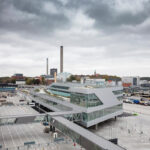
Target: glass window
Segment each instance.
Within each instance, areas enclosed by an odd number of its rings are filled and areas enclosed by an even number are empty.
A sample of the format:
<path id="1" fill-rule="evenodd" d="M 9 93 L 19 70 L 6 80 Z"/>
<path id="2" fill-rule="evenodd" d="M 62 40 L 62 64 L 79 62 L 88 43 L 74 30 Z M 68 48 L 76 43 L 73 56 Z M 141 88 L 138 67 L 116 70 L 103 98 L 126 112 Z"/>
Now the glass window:
<path id="1" fill-rule="evenodd" d="M 41 99 L 44 103 L 48 103 L 47 104 L 56 108 L 60 110 L 69 111 L 71 111 L 73 109 L 71 108 L 58 103 L 54 102 L 51 101 L 43 98 Z"/>
<path id="2" fill-rule="evenodd" d="M 103 104 L 98 97 L 94 94 L 87 94 L 75 93 L 71 93 L 71 95 L 70 99 L 71 103 L 73 103 L 83 107 L 94 107 L 100 105 L 102 105 Z"/>
<path id="3" fill-rule="evenodd" d="M 123 90 L 118 90 L 116 91 L 111 91 L 115 94 L 113 95 L 118 95 L 123 94 Z"/>
<path id="4" fill-rule="evenodd" d="M 120 101 L 123 100 L 123 96 L 119 96 L 116 98 Z"/>
<path id="5" fill-rule="evenodd" d="M 62 123 L 55 120 L 54 124 L 52 120 L 51 124 L 53 125 L 63 133 L 68 136 L 72 139 L 76 141 L 77 142 L 79 142 L 80 135 L 75 132 L 64 125 Z"/>
<path id="6" fill-rule="evenodd" d="M 50 92 L 53 94 L 60 96 L 66 97 L 70 97 L 70 93 L 62 91 L 51 90 Z"/>
<path id="7" fill-rule="evenodd" d="M 70 95 L 70 92 L 56 89 L 51 89 L 47 90 L 47 91 L 52 94 L 57 96 L 68 97 L 69 99 Z"/>
<path id="8" fill-rule="evenodd" d="M 99 118 L 109 114 L 111 114 L 120 110 L 122 110 L 122 104 L 120 104 L 112 107 L 97 111 L 90 113 L 82 113 L 83 117 L 83 121 L 86 122 Z"/>
<path id="9" fill-rule="evenodd" d="M 10 124 L 14 124 L 16 120 L 16 118 L 10 118 L 8 119 L 0 119 L 0 125 Z"/>
<path id="10" fill-rule="evenodd" d="M 94 107 L 100 105 L 102 105 L 103 104 L 99 98 L 94 94 L 89 94 L 88 97 L 88 107 Z"/>
<path id="11" fill-rule="evenodd" d="M 87 94 L 75 93 L 71 93 L 71 95 L 70 99 L 71 103 L 72 103 L 76 104 L 80 106 L 87 107 L 88 95 Z"/>
<path id="12" fill-rule="evenodd" d="M 39 122 L 44 121 L 45 117 L 46 116 L 35 116 L 37 117 L 33 120 L 36 122 Z"/>
<path id="13" fill-rule="evenodd" d="M 51 87 L 60 89 L 64 89 L 68 90 L 69 88 L 70 87 L 62 86 L 52 85 Z"/>
<path id="14" fill-rule="evenodd" d="M 82 113 L 83 117 L 82 115 L 83 118 L 83 121 L 87 122 L 88 121 L 88 117 L 87 113 Z"/>

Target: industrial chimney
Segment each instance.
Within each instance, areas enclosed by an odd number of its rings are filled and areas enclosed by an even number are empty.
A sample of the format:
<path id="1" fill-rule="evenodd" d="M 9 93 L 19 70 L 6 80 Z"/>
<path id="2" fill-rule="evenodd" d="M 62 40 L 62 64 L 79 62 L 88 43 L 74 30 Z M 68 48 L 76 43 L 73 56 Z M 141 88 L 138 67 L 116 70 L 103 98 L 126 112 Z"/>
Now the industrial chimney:
<path id="1" fill-rule="evenodd" d="M 48 57 L 46 60 L 46 75 L 48 75 Z"/>
<path id="2" fill-rule="evenodd" d="M 57 76 L 55 71 L 54 73 L 54 83 L 58 82 L 57 81 Z"/>
<path id="3" fill-rule="evenodd" d="M 60 73 L 64 72 L 63 71 L 63 46 L 60 46 Z"/>

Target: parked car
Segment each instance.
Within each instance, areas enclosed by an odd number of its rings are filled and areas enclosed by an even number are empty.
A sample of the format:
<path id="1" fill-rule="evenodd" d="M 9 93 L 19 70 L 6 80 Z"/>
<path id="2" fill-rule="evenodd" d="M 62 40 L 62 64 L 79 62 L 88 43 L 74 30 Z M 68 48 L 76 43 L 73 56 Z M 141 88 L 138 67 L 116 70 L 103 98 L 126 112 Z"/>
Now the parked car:
<path id="1" fill-rule="evenodd" d="M 147 106 L 150 105 L 150 102 L 148 101 L 142 101 L 144 100 L 140 101 L 140 104 L 143 105 Z"/>
<path id="2" fill-rule="evenodd" d="M 147 105 L 150 106 L 150 101 L 147 101 Z"/>
<path id="3" fill-rule="evenodd" d="M 142 100 L 139 102 L 139 104 L 144 105 L 145 105 L 146 101 Z"/>
<path id="4" fill-rule="evenodd" d="M 31 103 L 28 103 L 29 106 L 34 107 L 35 107 L 35 103 L 29 102 Z"/>
<path id="5" fill-rule="evenodd" d="M 134 98 L 133 103 L 138 104 L 140 103 L 140 101 L 135 99 Z"/>
<path id="6" fill-rule="evenodd" d="M 47 122 L 43 122 L 44 127 L 45 126 L 49 126 L 49 123 Z"/>
<path id="7" fill-rule="evenodd" d="M 7 98 L 7 96 L 3 95 L 2 94 L 2 98 Z"/>
<path id="8" fill-rule="evenodd" d="M 20 99 L 19 102 L 24 102 L 26 100 Z"/>
<path id="9" fill-rule="evenodd" d="M 133 102 L 132 101 L 128 99 L 124 99 L 123 102 L 133 104 Z"/>

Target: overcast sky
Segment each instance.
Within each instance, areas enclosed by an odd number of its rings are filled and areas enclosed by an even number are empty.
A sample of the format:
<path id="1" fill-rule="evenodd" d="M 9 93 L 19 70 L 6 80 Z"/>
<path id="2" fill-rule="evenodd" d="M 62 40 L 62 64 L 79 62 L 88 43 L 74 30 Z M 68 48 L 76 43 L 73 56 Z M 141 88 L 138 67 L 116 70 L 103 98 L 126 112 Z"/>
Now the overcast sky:
<path id="1" fill-rule="evenodd" d="M 45 74 L 46 70 L 46 58 L 49 57 L 49 67 L 56 67 L 59 71 L 60 58 L 59 53 L 60 45 L 64 45 L 64 71 L 76 74 L 93 74 L 95 69 L 97 73 L 124 76 L 132 75 L 146 76 L 150 76 L 150 0 L 0 0 L 0 76 L 9 76 L 15 73 L 22 73 L 27 76 L 32 76 Z"/>

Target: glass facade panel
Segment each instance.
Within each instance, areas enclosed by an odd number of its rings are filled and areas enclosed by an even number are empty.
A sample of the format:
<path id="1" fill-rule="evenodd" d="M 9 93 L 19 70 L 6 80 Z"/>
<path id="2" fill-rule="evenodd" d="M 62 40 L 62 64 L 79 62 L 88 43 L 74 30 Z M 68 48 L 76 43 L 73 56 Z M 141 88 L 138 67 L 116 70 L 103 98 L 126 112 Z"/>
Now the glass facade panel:
<path id="1" fill-rule="evenodd" d="M 97 145 L 94 141 L 88 139 L 83 133 L 84 132 L 79 133 L 75 131 L 74 130 L 67 127 L 62 123 L 56 120 L 54 122 L 52 118 L 51 123 L 53 125 L 59 130 L 66 135 L 70 137 L 73 141 L 74 142 L 78 143 L 80 145 L 85 149 L 96 150 L 100 150 L 104 149 L 102 147 Z M 90 134 L 89 135 L 90 137 Z"/>
<path id="2" fill-rule="evenodd" d="M 60 96 L 66 97 L 70 97 L 70 93 L 69 92 L 56 90 L 50 89 L 52 90 L 49 90 L 47 91 L 55 95 Z"/>
<path id="3" fill-rule="evenodd" d="M 0 119 L 0 125 L 10 124 L 14 124 L 16 120 L 16 118 L 10 118 L 8 119 Z"/>
<path id="4" fill-rule="evenodd" d="M 88 121 L 88 117 L 87 113 L 82 113 L 83 121 L 87 122 Z"/>
<path id="5" fill-rule="evenodd" d="M 118 105 L 112 107 L 97 111 L 90 113 L 85 113 L 81 114 L 83 115 L 83 121 L 86 122 L 99 118 L 109 114 L 111 114 L 120 110 L 122 110 L 122 104 Z"/>
<path id="6" fill-rule="evenodd" d="M 70 99 L 71 103 L 73 103 L 83 107 L 94 107 L 100 105 L 102 105 L 103 104 L 98 97 L 94 94 L 87 94 L 75 93 L 71 93 Z"/>
<path id="7" fill-rule="evenodd" d="M 123 100 L 123 96 L 120 96 L 116 98 L 120 101 Z"/>
<path id="8" fill-rule="evenodd" d="M 37 117 L 33 120 L 36 122 L 41 122 L 45 120 L 45 116 L 35 116 Z"/>
<path id="9" fill-rule="evenodd" d="M 71 103 L 72 103 L 76 104 L 80 106 L 87 107 L 88 95 L 86 94 L 75 93 L 71 93 L 71 95 L 70 99 Z"/>
<path id="10" fill-rule="evenodd" d="M 63 89 L 68 90 L 69 88 L 70 87 L 62 86 L 52 85 L 51 87 L 59 89 Z"/>
<path id="11" fill-rule="evenodd" d="M 123 90 L 119 90 L 115 91 L 112 91 L 114 95 L 118 95 L 123 94 Z"/>
<path id="12" fill-rule="evenodd" d="M 41 100 L 45 103 L 50 105 L 51 106 L 52 106 L 60 110 L 69 111 L 71 111 L 73 109 L 71 108 L 58 103 L 50 101 L 46 99 L 39 99 Z"/>
<path id="13" fill-rule="evenodd" d="M 60 122 L 59 122 L 55 120 L 53 124 L 53 119 L 51 119 L 51 124 L 53 125 L 63 133 L 68 136 L 72 139 L 77 142 L 78 140 L 79 142 L 79 139 L 80 135 L 79 135 L 70 129 L 68 128 Z"/>
<path id="14" fill-rule="evenodd" d="M 98 97 L 94 94 L 89 94 L 88 97 L 88 107 L 94 107 L 100 105 L 102 105 L 103 104 Z"/>
<path id="15" fill-rule="evenodd" d="M 4 88 L 0 88 L 0 92 L 3 92 L 12 91 L 12 92 L 16 90 L 16 88 L 12 87 L 2 87 Z"/>
<path id="16" fill-rule="evenodd" d="M 93 107 L 98 106 L 103 104 L 100 100 L 94 93 L 92 94 L 75 93 L 71 93 L 69 92 L 56 89 L 52 89 L 52 88 L 47 91 L 57 96 L 61 96 L 70 98 L 71 103 L 84 107 Z"/>

